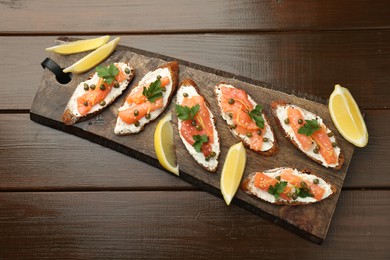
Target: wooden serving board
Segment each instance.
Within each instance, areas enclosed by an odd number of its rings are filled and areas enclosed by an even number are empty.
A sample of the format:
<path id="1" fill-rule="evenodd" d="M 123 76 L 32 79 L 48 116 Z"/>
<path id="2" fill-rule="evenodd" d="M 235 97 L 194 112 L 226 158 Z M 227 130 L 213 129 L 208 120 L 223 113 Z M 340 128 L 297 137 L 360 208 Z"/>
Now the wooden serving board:
<path id="1" fill-rule="evenodd" d="M 220 190 L 220 177 L 223 164 L 229 147 L 238 142 L 229 131 L 225 121 L 221 118 L 213 92 L 214 85 L 222 81 L 244 89 L 257 103 L 262 104 L 275 132 L 279 147 L 279 151 L 273 157 L 264 157 L 247 149 L 247 163 L 243 179 L 251 172 L 286 166 L 301 169 L 309 169 L 337 187 L 337 193 L 330 198 L 315 204 L 300 206 L 278 206 L 270 204 L 248 195 L 239 189 L 234 199 L 233 203 L 276 223 L 315 243 L 320 243 L 325 239 L 341 190 L 354 149 L 354 147 L 343 139 L 333 125 L 325 102 L 305 95 L 267 88 L 264 83 L 239 76 L 179 60 L 180 68 L 179 81 L 188 78 L 193 79 L 198 85 L 202 93 L 210 103 L 211 109 L 216 118 L 216 124 L 220 137 L 221 151 L 217 173 L 211 173 L 206 171 L 196 163 L 186 150 L 177 133 L 177 120 L 174 110 L 175 98 L 164 113 L 155 121 L 147 125 L 141 133 L 128 136 L 116 136 L 113 130 L 116 122 L 117 112 L 129 92 L 149 70 L 153 70 L 173 58 L 141 50 L 123 46 L 118 46 L 116 50 L 102 65 L 128 59 L 135 69 L 136 74 L 125 93 L 101 114 L 87 121 L 81 122 L 71 126 L 65 126 L 61 120 L 64 109 L 75 88 L 80 82 L 85 80 L 91 72 L 80 75 L 74 75 L 72 81 L 67 84 L 60 84 L 49 70 L 44 71 L 40 86 L 33 103 L 30 114 L 31 120 L 89 140 L 130 156 L 160 168 L 154 149 L 153 136 L 157 122 L 167 113 L 172 112 L 175 135 L 175 142 L 177 158 L 180 169 L 180 178 L 222 198 Z M 270 106 L 271 101 L 282 99 L 302 107 L 317 114 L 323 118 L 325 123 L 335 134 L 339 144 L 345 156 L 344 166 L 339 170 L 328 169 L 319 165 L 301 153 L 282 135 L 271 113 Z M 67 67 L 85 55 L 81 54 L 66 56 L 52 54 L 51 58 L 57 62 L 61 67 Z M 65 37 L 58 40 L 70 40 Z"/>

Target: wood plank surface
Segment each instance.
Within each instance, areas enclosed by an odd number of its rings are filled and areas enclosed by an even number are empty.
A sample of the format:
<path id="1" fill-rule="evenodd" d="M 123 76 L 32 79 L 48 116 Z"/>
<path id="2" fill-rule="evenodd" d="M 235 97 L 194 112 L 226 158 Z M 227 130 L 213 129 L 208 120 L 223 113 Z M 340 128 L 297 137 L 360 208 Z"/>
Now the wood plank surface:
<path id="1" fill-rule="evenodd" d="M 291 1 L 276 0 L 272 1 L 229 0 L 195 1 L 187 0 L 179 2 L 172 0 L 161 2 L 157 0 L 149 1 L 128 1 L 124 0 L 109 2 L 102 0 L 76 1 L 76 0 L 57 2 L 39 0 L 35 1 L 22 0 L 20 1 L 6 0 L 0 2 L 0 14 L 2 18 L 0 25 L 0 34 L 39 34 L 82 33 L 105 32 L 116 33 L 185 32 L 243 31 L 286 30 L 329 30 L 389 28 L 388 20 L 390 8 L 387 0 L 370 1 L 366 0 L 358 0 L 330 1 L 326 0 L 316 1 L 307 0 Z"/>
<path id="2" fill-rule="evenodd" d="M 235 206 L 226 206 L 224 202 L 204 192 L 173 192 L 58 192 L 44 193 L 22 192 L 0 192 L 0 259 L 7 259 L 97 259 L 153 259 L 218 259 L 223 255 L 225 259 L 259 258 L 268 259 L 388 259 L 390 255 L 390 248 L 387 243 L 390 238 L 390 225 L 388 218 L 390 211 L 390 191 L 348 191 L 343 193 L 326 241 L 320 247 L 296 236 L 261 218 Z"/>
<path id="3" fill-rule="evenodd" d="M 369 107 L 389 107 L 390 85 L 390 31 L 349 31 L 345 32 L 313 32 L 245 34 L 221 34 L 122 36 L 120 44 L 159 53 L 202 65 L 263 81 L 276 88 L 284 88 L 317 96 L 327 99 L 333 90 L 334 84 L 339 83 L 349 88 L 360 106 Z M 44 52 L 44 48 L 53 45 L 56 37 L 0 37 L 0 68 L 6 76 L 3 82 L 7 87 L 2 92 L 2 99 L 0 99 L 0 109 L 5 110 L 29 109 L 39 85 L 43 70 L 39 64 L 50 54 Z M 20 77 L 19 70 L 23 71 L 26 76 Z"/>
<path id="4" fill-rule="evenodd" d="M 141 190 L 149 189 L 153 190 L 176 189 L 194 189 L 194 187 L 166 172 L 119 153 L 82 139 L 38 124 L 29 120 L 29 115 L 17 114 L 0 114 L 0 154 L 0 171 L 1 177 L 0 190 L 89 190 L 93 189 L 102 190 Z M 390 138 L 387 134 L 386 124 L 390 121 L 390 110 L 368 110 L 365 117 L 370 137 L 368 146 L 364 148 L 356 148 L 344 184 L 343 188 L 369 188 L 390 187 L 390 181 L 388 174 L 387 160 L 390 156 Z M 101 154 L 101 159 L 92 163 L 88 158 L 94 152 Z"/>

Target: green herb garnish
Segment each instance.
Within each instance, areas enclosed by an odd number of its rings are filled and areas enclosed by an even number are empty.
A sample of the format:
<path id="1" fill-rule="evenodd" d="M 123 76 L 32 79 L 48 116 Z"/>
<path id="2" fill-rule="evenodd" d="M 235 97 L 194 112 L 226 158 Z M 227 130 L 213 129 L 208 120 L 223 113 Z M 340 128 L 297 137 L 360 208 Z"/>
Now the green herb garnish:
<path id="1" fill-rule="evenodd" d="M 163 87 L 161 87 L 161 82 L 160 77 L 157 77 L 156 81 L 152 82 L 147 89 L 145 86 L 142 93 L 151 103 L 153 103 L 159 98 L 163 96 Z"/>
<path id="2" fill-rule="evenodd" d="M 193 120 L 196 114 L 200 109 L 200 105 L 198 104 L 190 108 L 186 106 L 183 106 L 176 104 L 175 108 L 176 110 L 177 116 L 182 120 Z"/>
<path id="3" fill-rule="evenodd" d="M 254 120 L 257 126 L 262 129 L 264 128 L 264 119 L 262 115 L 262 111 L 263 109 L 261 105 L 256 105 L 255 109 L 254 109 L 248 113 L 251 119 Z"/>
<path id="4" fill-rule="evenodd" d="M 111 64 L 111 65 L 107 67 L 101 66 L 97 66 L 96 69 L 97 75 L 102 78 L 106 83 L 110 84 L 114 81 L 115 77 L 119 72 L 118 68 L 113 64 Z"/>
<path id="5" fill-rule="evenodd" d="M 304 198 L 309 197 L 314 197 L 314 196 L 311 192 L 310 194 L 310 189 L 308 188 L 304 188 L 300 187 L 302 188 L 295 188 L 295 191 L 298 197 Z"/>
<path id="6" fill-rule="evenodd" d="M 208 136 L 205 134 L 203 135 L 195 135 L 194 134 L 193 139 L 195 142 L 193 145 L 193 146 L 197 152 L 200 152 L 202 147 L 203 143 L 207 143 L 209 140 Z"/>
<path id="7" fill-rule="evenodd" d="M 287 185 L 287 183 L 286 181 L 283 181 L 276 183 L 275 186 L 270 185 L 268 189 L 268 193 L 272 195 L 274 195 L 274 196 L 277 201 L 280 197 L 280 194 L 283 192 Z"/>
<path id="8" fill-rule="evenodd" d="M 320 129 L 321 129 L 321 127 L 316 119 L 311 119 L 313 120 L 305 120 L 306 122 L 306 124 L 298 129 L 298 133 L 301 134 L 308 136 L 311 136 L 312 134 Z"/>

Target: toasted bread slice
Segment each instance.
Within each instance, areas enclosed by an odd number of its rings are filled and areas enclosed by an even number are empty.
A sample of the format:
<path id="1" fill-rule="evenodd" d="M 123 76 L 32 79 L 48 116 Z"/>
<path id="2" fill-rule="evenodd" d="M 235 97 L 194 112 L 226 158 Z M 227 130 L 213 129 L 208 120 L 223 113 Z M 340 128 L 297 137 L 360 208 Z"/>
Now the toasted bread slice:
<path id="1" fill-rule="evenodd" d="M 114 131 L 116 135 L 125 135 L 138 133 L 142 131 L 145 125 L 154 120 L 164 111 L 169 104 L 177 88 L 178 82 L 178 78 L 179 66 L 177 61 L 172 61 L 161 66 L 155 70 L 147 73 L 141 80 L 136 87 L 133 88 L 127 98 L 123 105 L 119 108 L 117 122 Z M 162 97 L 152 101 L 149 100 L 142 94 L 144 89 L 147 89 L 161 77 L 161 83 L 164 78 L 169 80 L 162 93 Z M 139 95 L 135 97 L 142 101 L 132 102 L 128 103 L 129 98 L 134 96 Z M 158 102 L 162 102 L 160 107 L 158 109 L 157 107 Z"/>
<path id="2" fill-rule="evenodd" d="M 261 172 L 253 172 L 242 182 L 241 187 L 243 191 L 247 193 L 263 200 L 269 203 L 279 205 L 289 205 L 293 206 L 298 205 L 305 205 L 318 202 L 330 197 L 336 193 L 336 187 L 314 174 L 307 171 L 299 171 L 296 169 L 285 167 L 281 167 Z"/>
<path id="3" fill-rule="evenodd" d="M 126 76 L 125 80 L 119 83 L 119 87 L 113 87 L 109 90 L 104 90 L 109 92 L 105 98 L 104 97 L 104 102 L 94 104 L 86 114 L 80 112 L 78 108 L 78 98 L 81 98 L 88 91 L 92 92 L 92 88 L 85 89 L 84 86 L 90 86 L 95 85 L 95 91 L 99 91 L 98 83 L 101 78 L 96 73 L 92 74 L 87 80 L 80 83 L 76 88 L 68 102 L 62 117 L 63 122 L 67 125 L 71 125 L 82 120 L 86 120 L 91 118 L 100 113 L 119 97 L 127 87 L 132 79 L 134 75 L 134 68 L 127 62 L 119 62 L 114 64 L 122 69 L 123 73 Z M 127 67 L 129 73 L 124 73 Z M 84 104 L 88 105 L 88 101 Z"/>
<path id="4" fill-rule="evenodd" d="M 310 158 L 323 166 L 336 169 L 340 169 L 344 161 L 344 157 L 340 147 L 338 145 L 335 137 L 329 128 L 327 128 L 323 121 L 319 116 L 300 107 L 295 105 L 289 104 L 282 100 L 272 102 L 271 106 L 273 114 L 280 128 L 283 132 L 286 138 L 298 149 L 305 154 Z M 311 142 L 308 146 L 304 147 L 297 137 L 294 131 L 291 123 L 289 118 L 287 114 L 287 108 L 293 108 L 299 110 L 303 117 L 302 126 L 305 124 L 305 120 L 317 120 L 318 124 L 324 128 L 324 134 L 327 134 L 330 142 L 329 141 L 326 147 L 317 142 L 319 141 L 314 138 L 317 134 L 310 136 Z M 331 160 L 324 158 L 323 153 L 327 150 L 325 149 L 330 149 L 331 153 L 333 150 L 335 154 L 335 159 Z M 305 135 L 303 138 L 307 138 Z"/>
<path id="5" fill-rule="evenodd" d="M 220 152 L 220 147 L 219 136 L 215 124 L 215 119 L 209 107 L 209 104 L 203 95 L 202 96 L 195 82 L 189 79 L 186 79 L 181 82 L 177 93 L 176 112 L 178 112 L 178 106 L 191 108 L 199 104 L 200 109 L 195 115 L 193 119 L 188 119 L 186 120 L 180 119 L 180 115 L 178 115 L 178 128 L 180 137 L 186 148 L 198 164 L 208 171 L 215 172 L 218 166 L 218 159 Z M 194 136 L 208 135 L 208 142 L 202 144 L 200 152 L 196 150 L 194 144 L 195 143 Z"/>
<path id="6" fill-rule="evenodd" d="M 233 135 L 238 141 L 242 141 L 245 146 L 261 155 L 270 156 L 276 153 L 278 151 L 276 137 L 271 127 L 268 119 L 264 112 L 260 112 L 264 122 L 264 126 L 262 129 L 257 126 L 255 121 L 250 118 L 248 108 L 247 110 L 245 102 L 249 102 L 249 103 L 253 110 L 257 105 L 257 104 L 246 92 L 231 85 L 222 82 L 216 85 L 214 89 L 214 93 L 217 100 L 218 105 L 222 117 L 227 123 L 228 128 Z M 239 107 L 234 107 L 234 102 L 232 105 L 231 111 L 230 111 L 222 92 L 222 88 L 231 89 L 238 91 L 237 95 L 240 95 L 237 100 L 241 98 L 246 100 L 244 102 L 238 101 L 236 102 L 245 105 L 241 110 Z M 238 110 L 242 114 L 237 114 Z M 246 121 L 242 121 L 244 118 Z M 241 127 L 237 124 L 241 124 Z M 248 126 L 248 129 L 244 126 Z"/>

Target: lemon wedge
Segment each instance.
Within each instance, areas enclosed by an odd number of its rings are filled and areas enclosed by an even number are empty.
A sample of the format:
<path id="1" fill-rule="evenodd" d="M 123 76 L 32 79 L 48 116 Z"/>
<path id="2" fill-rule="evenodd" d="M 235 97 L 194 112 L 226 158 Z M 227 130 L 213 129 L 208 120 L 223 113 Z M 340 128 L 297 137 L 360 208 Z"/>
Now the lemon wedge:
<path id="1" fill-rule="evenodd" d="M 241 181 L 244 171 L 246 163 L 246 152 L 245 148 L 241 142 L 230 147 L 227 154 L 222 171 L 220 183 L 222 195 L 227 205 L 230 205 L 231 201 L 235 194 Z"/>
<path id="2" fill-rule="evenodd" d="M 66 73 L 70 72 L 78 74 L 78 73 L 82 73 L 89 70 L 97 65 L 107 58 L 109 56 L 110 56 L 115 49 L 118 44 L 120 37 L 117 37 L 117 38 L 93 51 L 69 67 L 65 68 L 62 72 Z"/>
<path id="3" fill-rule="evenodd" d="M 362 115 L 356 102 L 347 88 L 345 88 L 337 84 L 329 99 L 329 109 L 331 117 L 336 127 L 340 133 L 346 140 L 359 147 L 363 147 L 367 145 L 368 141 L 368 132 Z"/>
<path id="4" fill-rule="evenodd" d="M 46 51 L 53 52 L 59 54 L 66 55 L 83 52 L 93 50 L 107 43 L 110 37 L 110 36 L 106 35 L 108 36 L 104 36 L 92 39 L 80 40 L 72 42 L 62 44 L 51 47 L 45 49 Z"/>
<path id="5" fill-rule="evenodd" d="M 174 147 L 173 129 L 170 120 L 171 122 L 172 116 L 169 112 L 165 117 L 161 119 L 157 125 L 154 135 L 154 146 L 157 157 L 161 165 L 167 170 L 179 176 L 179 168 L 176 162 L 176 157 Z"/>

